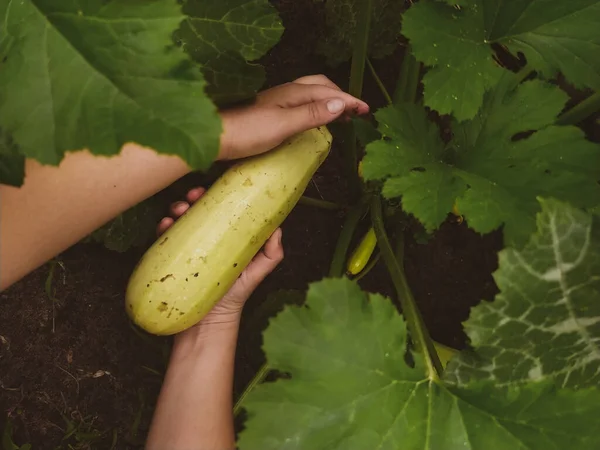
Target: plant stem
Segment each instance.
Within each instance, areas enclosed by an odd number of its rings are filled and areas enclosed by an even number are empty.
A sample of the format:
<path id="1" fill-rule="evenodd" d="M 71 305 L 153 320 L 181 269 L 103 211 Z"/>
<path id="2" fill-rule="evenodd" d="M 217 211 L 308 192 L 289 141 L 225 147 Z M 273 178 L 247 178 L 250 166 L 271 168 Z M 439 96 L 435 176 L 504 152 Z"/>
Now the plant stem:
<path id="1" fill-rule="evenodd" d="M 354 206 L 350 209 L 347 215 L 338 239 L 330 267 L 329 274 L 330 277 L 340 277 L 345 273 L 344 268 L 349 245 L 350 245 L 355 230 L 368 205 L 368 200 L 363 198 Z"/>
<path id="2" fill-rule="evenodd" d="M 394 103 L 401 103 L 406 102 L 411 103 L 415 102 L 421 67 L 420 63 L 414 57 L 409 46 L 407 46 L 405 50 L 403 61 L 394 95 Z"/>
<path id="3" fill-rule="evenodd" d="M 363 80 L 364 76 L 365 62 L 367 58 L 367 53 L 369 40 L 372 11 L 372 0 L 361 0 L 357 13 L 357 23 L 356 30 L 353 42 L 353 53 L 350 73 L 349 90 L 350 95 L 360 98 L 362 94 Z"/>
<path id="4" fill-rule="evenodd" d="M 360 98 L 362 95 L 365 65 L 367 54 L 372 13 L 372 0 L 361 0 L 358 8 L 357 15 L 358 19 L 353 42 L 353 53 L 350 73 L 349 86 L 349 93 L 355 97 Z M 356 139 L 356 134 L 352 123 L 345 123 L 341 125 L 343 141 L 342 148 L 345 154 L 345 167 L 350 188 L 350 197 L 354 200 L 359 196 L 362 189 L 360 178 L 357 173 L 358 159 L 358 153 Z"/>
<path id="5" fill-rule="evenodd" d="M 589 116 L 600 110 L 600 91 L 598 91 L 561 115 L 560 115 L 556 121 L 556 125 L 574 125 L 580 122 Z"/>
<path id="6" fill-rule="evenodd" d="M 256 386 L 262 382 L 267 375 L 269 373 L 270 369 L 266 363 L 264 363 L 248 384 L 236 402 L 234 406 L 233 411 L 234 416 L 237 416 L 241 410 L 243 406 L 243 402 L 248 395 Z"/>
<path id="7" fill-rule="evenodd" d="M 376 72 L 372 64 L 368 58 L 367 60 L 367 64 L 371 72 L 371 73 L 388 104 L 392 104 L 392 99 L 385 86 L 380 78 Z"/>
<path id="8" fill-rule="evenodd" d="M 358 174 L 358 157 L 356 133 L 352 122 L 340 123 L 340 129 L 339 140 L 343 154 L 343 168 L 348 184 L 349 193 L 348 194 L 350 204 L 354 203 L 359 197 L 362 189 L 361 180 Z"/>
<path id="9" fill-rule="evenodd" d="M 438 380 L 443 370 L 442 366 L 430 336 L 417 307 L 405 275 L 403 265 L 396 257 L 390 243 L 384 226 L 381 200 L 379 196 L 374 196 L 371 202 L 371 216 L 381 254 L 389 272 L 396 290 L 410 334 L 418 351 L 423 355 L 428 377 L 432 380 Z M 400 249 L 398 253 L 403 253 L 403 233 L 399 233 L 398 237 Z"/>
<path id="10" fill-rule="evenodd" d="M 344 207 L 336 203 L 324 200 L 314 198 L 306 196 L 302 196 L 299 201 L 299 203 L 306 205 L 328 210 L 337 210 L 344 209 Z"/>
<path id="11" fill-rule="evenodd" d="M 373 257 L 371 259 L 362 271 L 353 278 L 352 279 L 352 280 L 357 282 L 364 277 L 373 269 L 380 259 L 382 253 L 378 253 Z"/>
<path id="12" fill-rule="evenodd" d="M 407 80 L 405 95 L 405 101 L 411 103 L 415 103 L 417 98 L 417 90 L 419 82 L 421 67 L 421 65 L 410 52 L 411 65 Z"/>

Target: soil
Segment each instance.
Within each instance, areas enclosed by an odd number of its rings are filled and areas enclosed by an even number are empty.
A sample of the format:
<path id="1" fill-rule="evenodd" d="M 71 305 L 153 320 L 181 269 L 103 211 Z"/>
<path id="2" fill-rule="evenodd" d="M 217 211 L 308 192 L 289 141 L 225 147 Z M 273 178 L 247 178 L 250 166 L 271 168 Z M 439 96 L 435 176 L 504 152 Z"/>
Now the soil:
<path id="1" fill-rule="evenodd" d="M 125 315 L 123 297 L 127 280 L 142 251 L 134 250 L 121 254 L 109 251 L 96 244 L 78 244 L 58 257 L 49 281 L 50 264 L 43 266 L 0 295 L 0 427 L 2 431 L 9 418 L 15 443 L 31 443 L 33 449 L 75 448 L 114 449 L 142 448 L 168 356 L 171 339 L 148 336 L 132 326 Z M 474 233 L 464 224 L 449 219 L 427 242 L 421 244 L 418 224 L 410 223 L 405 250 L 405 272 L 433 339 L 456 348 L 463 348 L 467 342 L 460 323 L 467 319 L 470 308 L 483 299 L 492 300 L 497 290 L 491 274 L 497 267 L 497 251 L 503 246 L 499 232 L 483 236 Z M 286 259 L 257 290 L 247 304 L 241 332 L 236 365 L 235 390 L 237 396 L 263 362 L 259 337 L 266 322 L 259 307 L 271 293 L 281 289 L 305 290 L 308 283 L 321 279 L 327 272 L 343 219 L 343 213 L 299 205 L 283 224 Z M 267 69 L 267 86 L 276 85 L 309 74 L 324 73 L 343 88 L 347 88 L 349 68 L 348 64 L 332 69 L 314 51 L 322 25 L 317 1 L 281 0 L 276 2 L 286 28 L 282 41 L 261 61 Z M 342 159 L 335 143 L 332 154 L 318 172 L 306 195 L 341 203 L 347 199 L 347 188 L 341 173 Z M 393 296 L 393 289 L 383 263 L 379 262 L 361 284 L 367 290 Z M 401 51 L 384 60 L 373 63 L 387 87 L 393 86 L 401 63 Z M 364 98 L 374 110 L 386 103 L 370 76 L 366 76 Z M 181 181 L 173 192 L 179 192 L 204 181 L 198 174 Z M 305 28 L 311 22 L 314 32 Z M 45 285 L 50 284 L 50 296 Z"/>

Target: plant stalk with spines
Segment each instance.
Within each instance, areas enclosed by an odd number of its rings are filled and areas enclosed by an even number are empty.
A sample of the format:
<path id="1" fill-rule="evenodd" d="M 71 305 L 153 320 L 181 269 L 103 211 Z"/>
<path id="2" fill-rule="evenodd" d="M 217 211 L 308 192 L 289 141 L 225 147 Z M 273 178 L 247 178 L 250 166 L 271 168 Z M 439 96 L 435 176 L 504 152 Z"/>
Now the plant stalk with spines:
<path id="1" fill-rule="evenodd" d="M 406 279 L 402 262 L 396 256 L 391 246 L 384 224 L 381 199 L 378 195 L 371 200 L 371 217 L 381 254 L 393 282 L 411 336 L 418 351 L 423 355 L 428 376 L 432 380 L 438 380 L 443 370 L 442 366 L 432 340 L 422 318 Z M 399 254 L 403 254 L 403 233 L 399 232 L 397 237 L 399 249 Z"/>

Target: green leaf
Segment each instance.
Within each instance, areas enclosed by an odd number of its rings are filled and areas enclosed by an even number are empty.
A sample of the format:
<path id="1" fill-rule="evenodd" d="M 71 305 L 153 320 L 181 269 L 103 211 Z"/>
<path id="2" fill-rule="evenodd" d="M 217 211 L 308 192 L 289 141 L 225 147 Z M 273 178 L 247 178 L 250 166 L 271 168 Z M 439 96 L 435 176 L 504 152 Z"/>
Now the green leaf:
<path id="1" fill-rule="evenodd" d="M 319 38 L 317 48 L 317 53 L 324 56 L 328 65 L 335 66 L 351 59 L 352 55 L 354 38 L 360 6 L 357 2 L 350 0 L 313 0 L 320 5 L 323 10 L 321 14 L 325 16 L 325 35 Z M 372 16 L 369 37 L 368 55 L 374 59 L 382 58 L 391 54 L 397 46 L 400 35 L 400 23 L 404 7 L 403 2 L 392 0 L 372 0 Z"/>
<path id="2" fill-rule="evenodd" d="M 4 25 L 0 33 L 0 55 L 3 59 L 0 75 L 0 126 L 15 142 L 24 156 L 34 158 L 45 164 L 58 164 L 66 151 L 88 149 L 96 155 L 115 155 L 126 142 L 135 142 L 159 152 L 181 156 L 193 169 L 207 169 L 217 154 L 222 128 L 216 108 L 205 92 L 207 86 L 202 73 L 203 69 L 212 84 L 209 89 L 210 95 L 221 103 L 252 95 L 262 81 L 262 68 L 245 61 L 257 58 L 278 39 L 282 30 L 277 17 L 266 0 L 245 3 L 240 0 L 188 2 L 185 7 L 193 17 L 186 18 L 176 0 L 115 0 L 78 3 L 43 0 L 25 0 L 0 4 L 0 18 Z M 193 25 L 196 35 L 185 42 L 187 51 L 207 65 L 196 64 L 174 41 L 175 32 Z"/>
<path id="3" fill-rule="evenodd" d="M 25 159 L 23 155 L 19 154 L 17 146 L 12 141 L 11 137 L 5 134 L 0 127 L 0 184 L 5 184 L 18 187 L 22 185 L 24 179 Z"/>
<path id="4" fill-rule="evenodd" d="M 555 197 L 581 207 L 596 206 L 600 201 L 600 150 L 597 145 L 586 140 L 582 131 L 576 127 L 552 125 L 566 101 L 566 95 L 558 88 L 537 80 L 525 82 L 513 89 L 516 77 L 508 71 L 495 89 L 487 93 L 484 104 L 473 120 L 453 124 L 454 137 L 446 147 L 439 138 L 437 128 L 427 120 L 425 110 L 413 105 L 395 105 L 378 112 L 379 130 L 386 138 L 369 144 L 363 166 L 365 179 L 387 179 L 382 192 L 387 199 L 402 196 L 402 204 L 405 211 L 414 215 L 429 230 L 436 229 L 451 211 L 454 201 L 471 228 L 485 234 L 503 225 L 506 243 L 524 244 L 535 228 L 535 215 L 539 210 L 538 196 Z"/>
<path id="5" fill-rule="evenodd" d="M 297 290 L 284 290 L 282 289 L 268 294 L 266 299 L 259 304 L 256 308 L 246 313 L 242 319 L 241 328 L 248 330 L 261 330 L 265 328 L 269 320 L 282 310 L 285 305 L 299 305 L 303 303 L 305 299 L 304 292 Z"/>
<path id="6" fill-rule="evenodd" d="M 374 124 L 369 121 L 359 117 L 352 117 L 352 121 L 356 137 L 361 145 L 365 146 L 371 142 L 380 139 L 381 135 L 376 128 Z"/>
<path id="7" fill-rule="evenodd" d="M 133 247 L 142 247 L 152 240 L 156 238 L 156 227 L 160 219 L 164 215 L 163 202 L 159 201 L 158 197 L 152 197 L 144 201 L 127 210 L 106 224 L 101 227 L 89 236 L 88 240 L 101 243 L 108 249 L 119 252 L 124 252 Z"/>
<path id="8" fill-rule="evenodd" d="M 525 386 L 497 389 L 488 381 L 463 388 L 451 387 L 425 377 L 423 364 L 419 355 L 414 355 L 414 368 L 409 367 L 404 360 L 407 337 L 405 324 L 390 301 L 380 296 L 363 293 L 356 284 L 344 279 L 328 279 L 310 286 L 305 307 L 287 307 L 271 324 L 264 336 L 264 346 L 269 366 L 290 374 L 291 378 L 263 384 L 250 394 L 245 403 L 249 418 L 238 442 L 241 449 L 322 449 L 335 450 L 394 449 L 525 449 L 568 448 L 591 449 L 600 443 L 600 439 L 595 431 L 596 414 L 600 411 L 600 394 L 597 390 L 561 391 L 547 384 L 532 383 Z"/>
<path id="9" fill-rule="evenodd" d="M 409 39 L 415 56 L 431 68 L 423 79 L 425 104 L 443 114 L 453 113 L 459 121 L 473 118 L 483 101 L 485 91 L 493 87 L 502 72 L 493 59 L 492 44 L 504 45 L 515 54 L 522 52 L 531 66 L 546 77 L 553 78 L 559 70 L 576 86 L 600 89 L 600 60 L 597 56 L 600 45 L 600 36 L 597 25 L 600 20 L 600 0 L 571 0 L 567 2 L 549 2 L 545 0 L 526 0 L 499 2 L 492 0 L 474 0 L 458 8 L 438 2 L 420 2 L 412 6 L 404 15 L 402 29 L 405 36 Z"/>
<path id="10" fill-rule="evenodd" d="M 26 0 L 21 2 L 5 2 L 0 17 L 5 24 L 10 47 L 0 74 L 0 124 L 11 135 L 23 154 L 46 164 L 58 164 L 65 151 L 87 148 L 94 154 L 111 155 L 118 153 L 124 143 L 131 141 L 154 148 L 158 151 L 182 156 L 192 167 L 207 168 L 217 153 L 221 126 L 215 108 L 203 92 L 205 83 L 199 70 L 173 42 L 172 35 L 184 18 L 175 0 L 88 2 L 84 4 L 60 3 L 48 0 Z"/>
<path id="11" fill-rule="evenodd" d="M 447 380 L 461 384 L 474 380 L 490 379 L 500 384 L 544 380 L 551 380 L 561 386 L 573 387 L 596 386 L 600 383 L 600 226 L 597 218 L 556 200 L 541 200 L 542 211 L 537 218 L 538 231 L 523 250 L 505 249 L 499 253 L 499 269 L 493 274 L 500 291 L 493 303 L 484 302 L 473 308 L 465 329 L 475 349 L 475 353 L 464 353 L 449 364 Z"/>
<path id="12" fill-rule="evenodd" d="M 266 0 L 243 1 L 239 0 L 188 0 L 184 5 L 183 12 L 190 17 L 183 22 L 175 38 L 180 41 L 184 48 L 202 67 L 202 71 L 208 83 L 207 93 L 220 106 L 252 97 L 264 82 L 264 69 L 259 65 L 251 62 L 263 56 L 280 38 L 283 32 L 283 25 L 274 7 Z"/>

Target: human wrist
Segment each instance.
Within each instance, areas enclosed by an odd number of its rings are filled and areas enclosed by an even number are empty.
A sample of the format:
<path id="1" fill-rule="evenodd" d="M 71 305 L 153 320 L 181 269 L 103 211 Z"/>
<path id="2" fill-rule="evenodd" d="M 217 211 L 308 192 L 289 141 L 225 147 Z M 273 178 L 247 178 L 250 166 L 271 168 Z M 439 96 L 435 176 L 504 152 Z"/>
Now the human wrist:
<path id="1" fill-rule="evenodd" d="M 173 352 L 187 354 L 191 352 L 195 354 L 207 348 L 220 348 L 233 345 L 237 342 L 237 337 L 241 318 L 241 314 L 233 313 L 225 317 L 213 318 L 210 314 L 204 319 L 196 325 L 176 335 L 174 339 L 174 343 Z"/>

